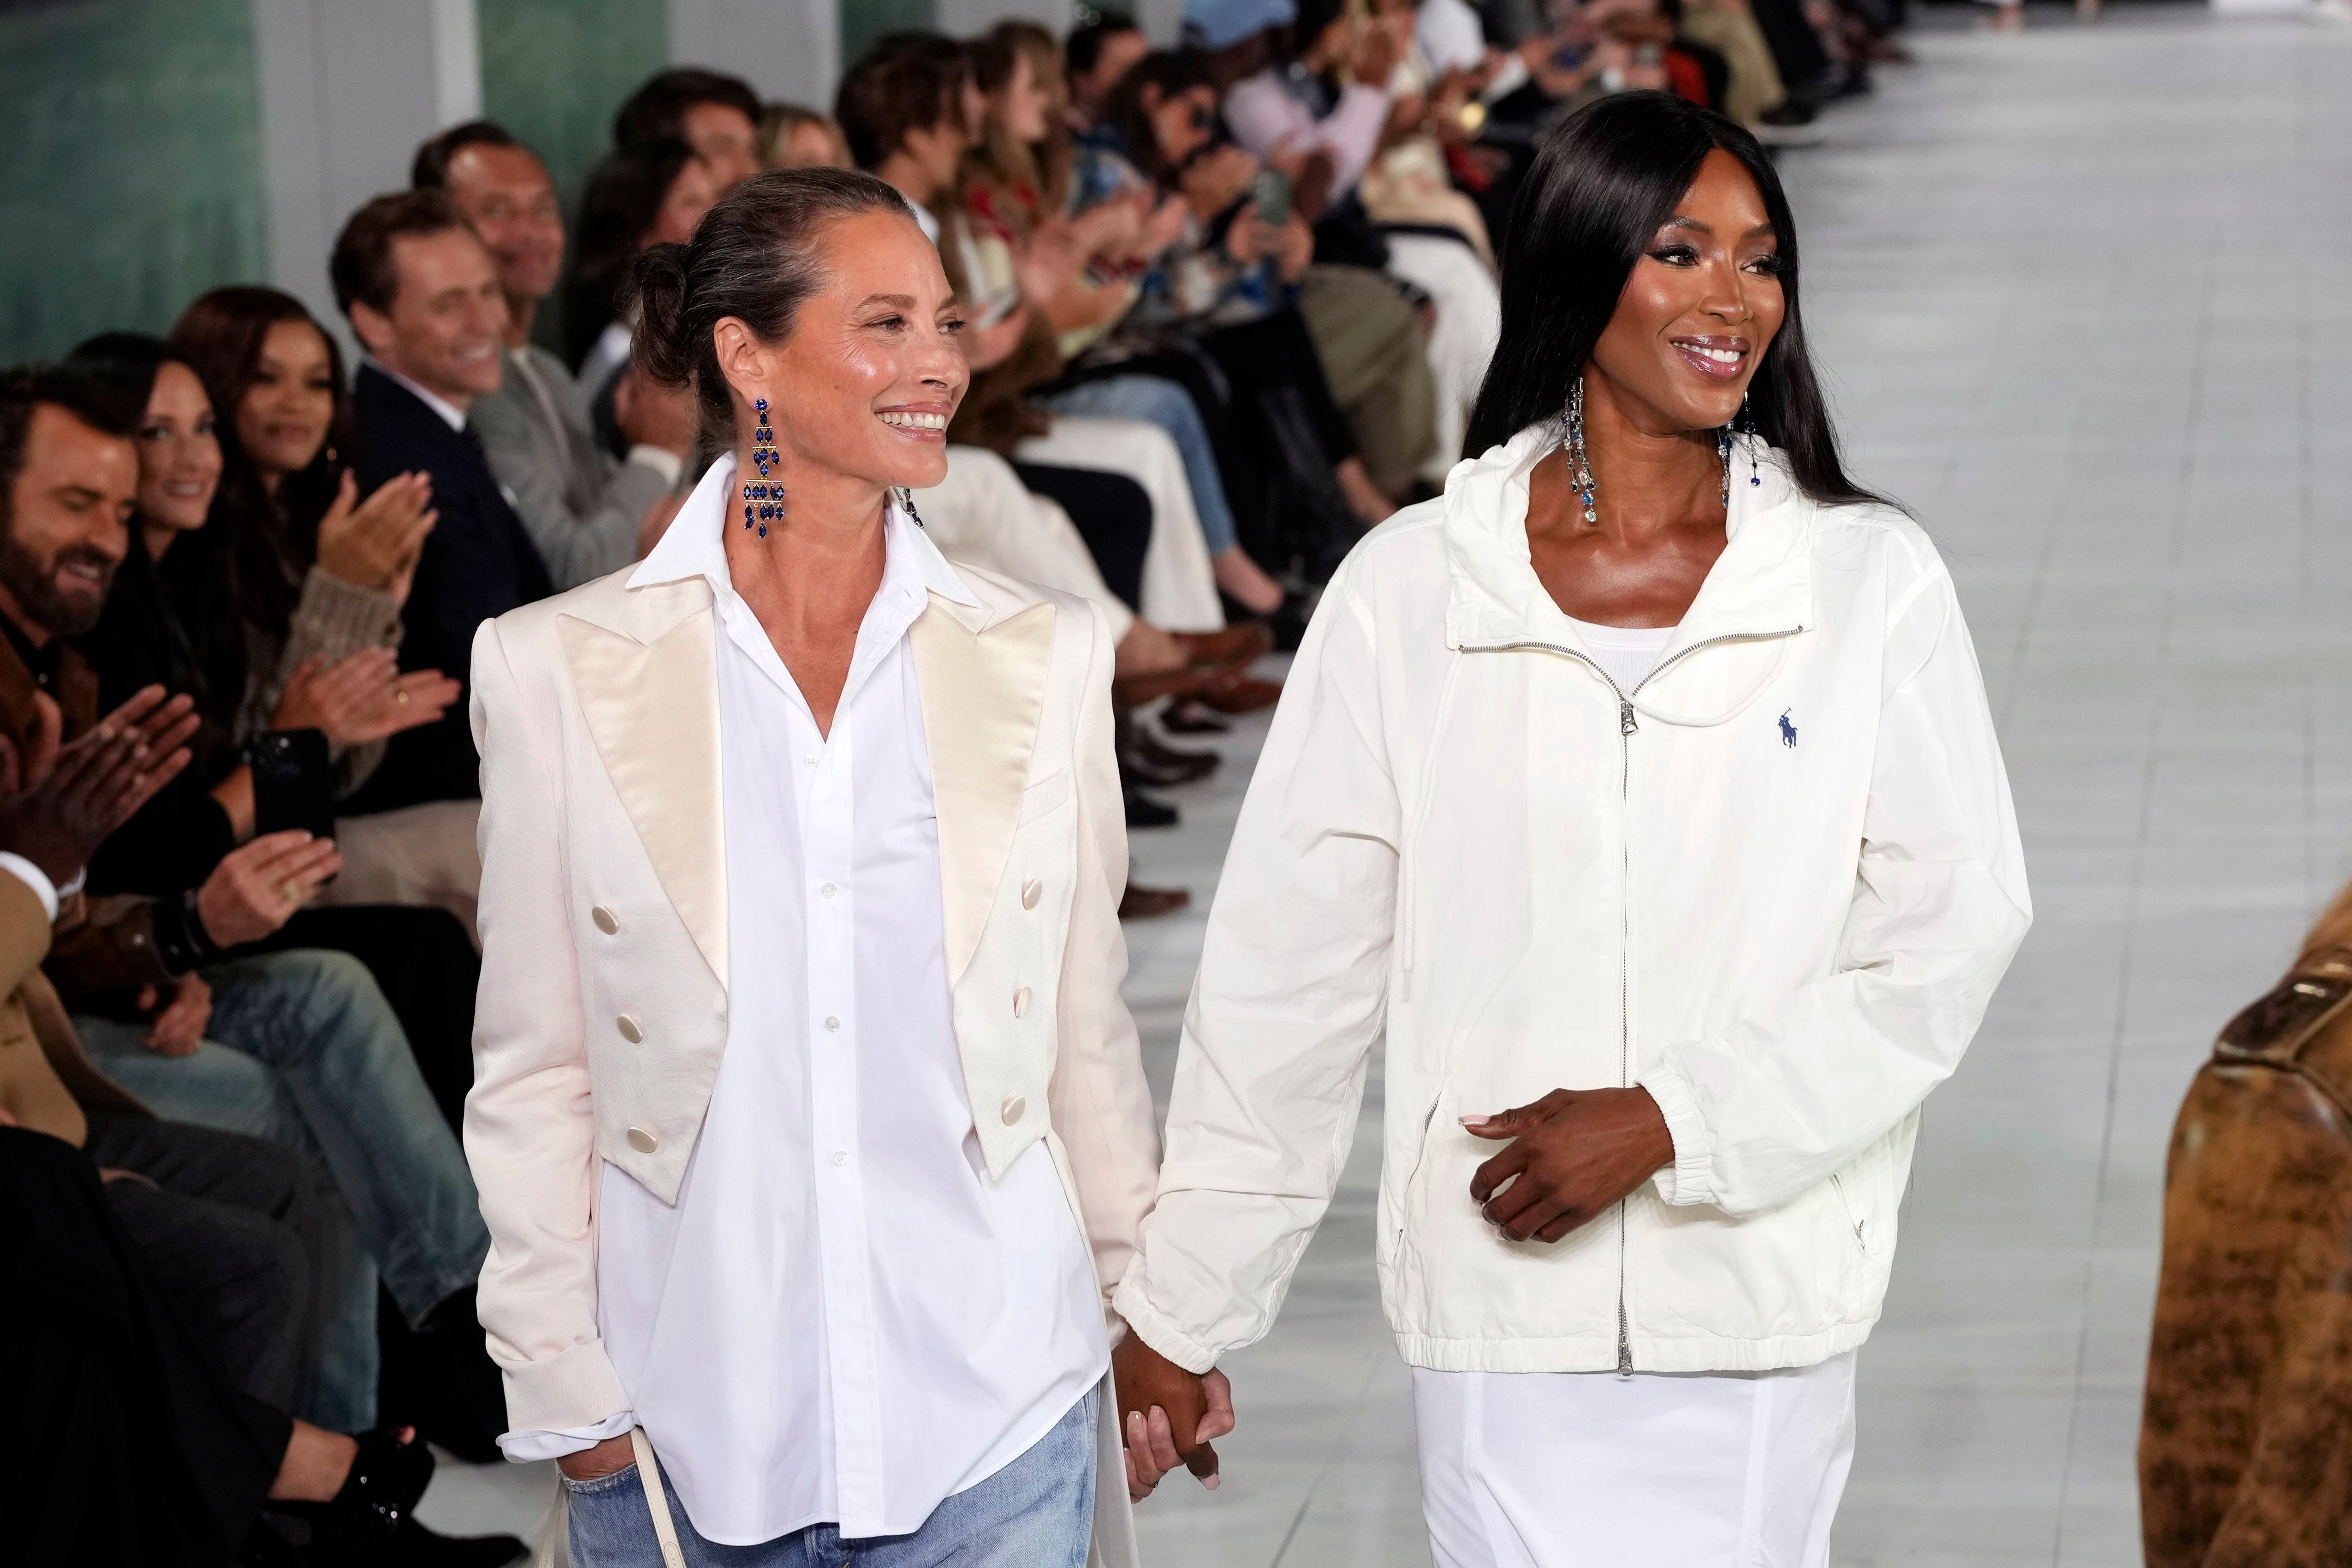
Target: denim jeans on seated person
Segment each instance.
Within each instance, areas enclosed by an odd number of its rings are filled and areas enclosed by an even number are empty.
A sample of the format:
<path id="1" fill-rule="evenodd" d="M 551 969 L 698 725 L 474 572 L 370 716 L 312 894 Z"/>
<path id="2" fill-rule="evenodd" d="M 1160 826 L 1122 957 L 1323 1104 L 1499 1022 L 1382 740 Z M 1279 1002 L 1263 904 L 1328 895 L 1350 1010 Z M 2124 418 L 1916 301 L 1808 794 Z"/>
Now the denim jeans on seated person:
<path id="1" fill-rule="evenodd" d="M 1039 1441 L 999 1471 L 941 1501 L 912 1535 L 843 1539 L 835 1526 L 819 1523 L 770 1542 L 750 1546 L 713 1545 L 693 1530 L 664 1467 L 665 1495 L 688 1568 L 921 1568 L 950 1563 L 960 1568 L 1082 1568 L 1088 1557 L 1094 1510 L 1099 1388 L 1088 1393 Z M 634 1467 L 583 1482 L 562 1481 L 570 1503 L 569 1543 L 573 1568 L 663 1568 L 660 1546 L 638 1470 Z"/>
<path id="2" fill-rule="evenodd" d="M 364 965 L 345 953 L 292 950 L 227 960 L 199 972 L 212 989 L 214 1009 L 205 1041 L 191 1055 L 169 1058 L 144 1047 L 145 1026 L 86 1016 L 75 1018 L 92 1059 L 105 1075 L 165 1118 L 277 1141 L 323 1158 L 352 1214 L 360 1244 L 341 1280 L 305 1417 L 333 1431 L 364 1431 L 374 1426 L 378 1355 L 374 1317 L 377 1273 L 412 1326 L 419 1326 L 438 1304 L 478 1279 L 489 1243 L 464 1154 L 423 1081 L 400 1026 Z"/>
<path id="3" fill-rule="evenodd" d="M 1087 380 L 1055 392 L 1034 395 L 1032 400 L 1053 412 L 1075 416 L 1134 418 L 1158 425 L 1170 435 L 1181 457 L 1206 547 L 1213 557 L 1233 548 L 1237 540 L 1236 524 L 1217 464 L 1210 435 L 1191 394 L 1176 382 L 1159 376 L 1131 374 Z"/>

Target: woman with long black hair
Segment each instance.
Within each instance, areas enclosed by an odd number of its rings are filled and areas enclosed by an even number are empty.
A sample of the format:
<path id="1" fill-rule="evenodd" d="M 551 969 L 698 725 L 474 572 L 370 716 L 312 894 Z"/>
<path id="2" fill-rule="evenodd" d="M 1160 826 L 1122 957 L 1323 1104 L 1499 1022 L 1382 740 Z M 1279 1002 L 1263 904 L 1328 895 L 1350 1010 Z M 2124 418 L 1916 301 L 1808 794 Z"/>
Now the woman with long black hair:
<path id="1" fill-rule="evenodd" d="M 1385 1307 L 1413 1377 L 1426 1518 L 1439 1564 L 1821 1564 L 1853 1449 L 1853 1355 L 1880 1312 L 1921 1100 L 1955 1067 L 2031 918 L 2013 814 L 1979 671 L 1949 576 L 1917 525 L 1846 477 L 1805 347 L 1792 215 L 1761 146 L 1731 121 L 1660 93 L 1608 98 L 1549 135 L 1514 214 L 1504 266 L 1502 343 L 1446 494 L 1376 531 L 1335 575 L 1294 666 L 1220 885 L 1177 1069 L 1160 1193 L 1115 1305 L 1136 1332 L 1120 1349 L 1120 1384 L 1170 1411 L 1171 1463 L 1192 1428 L 1182 1382 L 1264 1334 L 1344 1165 L 1374 1041 L 1387 1042 L 1379 1254 Z"/>

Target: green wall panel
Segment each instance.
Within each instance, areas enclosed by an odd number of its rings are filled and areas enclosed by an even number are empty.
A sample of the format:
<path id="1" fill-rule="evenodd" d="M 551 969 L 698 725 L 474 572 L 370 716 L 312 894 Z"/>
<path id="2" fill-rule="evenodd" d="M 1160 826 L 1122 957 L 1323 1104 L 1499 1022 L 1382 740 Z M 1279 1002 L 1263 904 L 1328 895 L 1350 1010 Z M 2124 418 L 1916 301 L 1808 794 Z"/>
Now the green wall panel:
<path id="1" fill-rule="evenodd" d="M 261 164 L 257 76 L 248 0 L 64 0 L 37 6 L 0 5 L 0 363 L 59 354 L 89 333 L 107 329 L 164 330 L 194 295 L 222 283 L 267 278 L 266 201 Z"/>
<path id="2" fill-rule="evenodd" d="M 873 42 L 890 32 L 905 29 L 929 28 L 934 26 L 935 11 L 933 0 L 840 0 L 841 61 L 844 69 L 856 61 Z"/>
<path id="3" fill-rule="evenodd" d="M 612 115 L 632 90 L 667 64 L 665 0 L 477 0 L 484 110 L 539 151 L 566 197 L 567 211 L 593 163 L 609 147 Z"/>

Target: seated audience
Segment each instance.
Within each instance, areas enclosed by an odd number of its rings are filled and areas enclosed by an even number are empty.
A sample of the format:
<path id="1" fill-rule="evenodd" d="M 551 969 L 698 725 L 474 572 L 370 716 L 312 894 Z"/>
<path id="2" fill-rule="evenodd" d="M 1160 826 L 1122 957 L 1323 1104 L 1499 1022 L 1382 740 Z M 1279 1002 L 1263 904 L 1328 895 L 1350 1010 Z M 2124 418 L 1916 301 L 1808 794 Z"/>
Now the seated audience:
<path id="1" fill-rule="evenodd" d="M 163 555 L 159 563 L 189 622 L 209 622 L 230 600 L 237 608 L 214 645 L 213 690 L 244 693 L 233 727 L 239 746 L 268 729 L 293 674 L 306 663 L 347 670 L 362 649 L 397 650 L 415 562 L 433 524 L 430 475 L 417 470 L 397 476 L 357 501 L 349 395 L 339 348 L 296 299 L 270 288 L 235 287 L 213 290 L 190 305 L 172 331 L 172 351 L 197 371 L 211 399 L 222 463 L 217 505 L 223 523 Z M 416 905 L 445 909 L 472 931 L 478 881 L 474 802 L 451 800 L 339 818 L 335 833 L 343 868 L 315 901 L 325 904 Z M 383 741 L 342 745 L 335 754 L 338 801 L 364 785 L 383 754 Z M 418 703 L 430 674 L 414 670 L 401 680 L 417 717 L 438 711 Z M 241 824 L 250 801 L 231 792 L 224 799 Z M 406 1002 L 395 989 L 394 1004 L 417 1032 Z"/>
<path id="2" fill-rule="evenodd" d="M 840 128 L 828 114 L 795 104 L 772 101 L 762 109 L 758 128 L 757 151 L 761 169 L 773 169 L 818 166 L 844 168 L 855 167 Z"/>
<path id="3" fill-rule="evenodd" d="M 695 441 L 691 398 L 627 376 L 615 387 L 614 416 L 629 445 L 626 460 L 616 462 L 597 443 L 585 397 L 560 359 L 529 342 L 534 316 L 560 278 L 565 237 L 553 182 L 539 158 L 495 123 L 476 121 L 444 132 L 421 147 L 412 168 L 415 187 L 443 189 L 493 256 L 508 306 L 506 373 L 498 390 L 477 398 L 470 409 L 490 466 L 537 546 L 559 591 L 627 566 L 646 552 L 677 509 L 674 493 Z"/>
<path id="4" fill-rule="evenodd" d="M 0 1376 L 14 1435 L 5 1498 L 12 1551 L 26 1562 L 104 1568 L 220 1568 L 226 1564 L 335 1563 L 341 1568 L 501 1568 L 528 1550 L 514 1537 L 440 1537 L 413 1517 L 436 1463 L 413 1427 L 343 1436 L 291 1416 L 273 1378 L 301 1333 L 300 1255 L 270 1214 L 277 1199 L 298 1189 L 264 1145 L 207 1134 L 197 1159 L 233 1174 L 202 1196 L 187 1196 L 118 1166 L 101 1170 L 89 1152 L 0 1112 L 0 1263 L 13 1285 L 0 1299 Z M 302 1556 L 266 1514 L 291 1520 L 309 1546 Z"/>
<path id="5" fill-rule="evenodd" d="M 762 168 L 758 150 L 762 105 L 751 88 L 740 79 L 702 68 L 680 67 L 660 72 L 639 88 L 617 110 L 612 131 L 615 152 L 636 153 L 670 142 L 684 142 L 709 169 L 718 184 L 711 201 Z"/>
<path id="6" fill-rule="evenodd" d="M 583 193 L 571 270 L 562 286 L 564 336 L 577 372 L 577 384 L 595 413 L 601 440 L 618 434 L 617 407 L 623 374 L 628 366 L 634 321 L 620 310 L 620 295 L 633 257 L 655 243 L 685 243 L 723 189 L 718 173 L 682 141 L 674 139 L 615 150 L 598 163 Z"/>
<path id="7" fill-rule="evenodd" d="M 492 474 L 467 413 L 475 398 L 497 391 L 501 382 L 507 311 L 495 263 L 442 191 L 411 191 L 375 198 L 355 213 L 338 237 L 330 267 L 336 298 L 367 353 L 354 392 L 356 472 L 368 489 L 411 470 L 429 474 L 437 519 L 417 558 L 402 619 L 401 668 L 467 671 L 474 632 L 481 622 L 553 591 L 548 570 Z M 352 810 L 383 810 L 436 800 L 475 798 L 478 768 L 461 693 L 439 720 L 399 733 Z"/>
<path id="8" fill-rule="evenodd" d="M 77 898 L 50 969 L 105 1077 L 174 1119 L 273 1139 L 322 1157 L 356 1220 L 362 1251 L 340 1271 L 310 1413 L 344 1431 L 375 1425 L 375 1270 L 437 1362 L 427 1397 L 447 1403 L 432 1418 L 451 1445 L 479 1453 L 498 1428 L 481 1402 L 497 1389 L 472 1320 L 473 1281 L 488 1246 L 461 1152 L 426 1088 L 398 1021 L 362 966 L 340 953 L 305 949 L 231 954 L 228 950 L 275 934 L 338 865 L 332 844 L 298 830 L 264 835 L 206 867 L 203 880 L 162 899 L 102 899 L 85 920 Z M 0 476 L 8 481 L 0 557 L 0 740 L 19 759 L 43 754 L 47 735 L 79 736 L 96 725 L 100 679 L 68 640 L 92 632 L 130 542 L 148 486 L 140 447 L 178 445 L 154 439 L 182 386 L 141 407 L 91 364 L 13 374 L 0 388 Z M 193 767 L 162 785 L 132 818 L 152 812 L 198 776 Z M 217 735 L 225 718 L 199 699 L 189 714 Z M 155 477 L 185 478 L 185 468 L 159 454 Z M 101 852 L 91 868 L 95 893 L 107 893 Z"/>
<path id="9" fill-rule="evenodd" d="M 1111 93 L 1127 72 L 1150 51 L 1149 38 L 1130 16 L 1097 11 L 1074 28 L 1064 44 L 1068 89 L 1066 121 L 1074 135 L 1083 135 L 1099 126 Z"/>
<path id="10" fill-rule="evenodd" d="M 999 248 L 1031 304 L 1055 330 L 1060 356 L 1081 351 L 1127 313 L 1137 295 L 1126 269 L 1171 243 L 1183 214 L 1173 195 L 1158 206 L 1137 197 L 1097 203 L 1077 218 L 1067 217 L 1074 149 L 1067 125 L 1061 51 L 1048 32 L 1032 23 L 1002 23 L 972 47 L 975 78 L 985 105 L 980 136 L 963 160 L 960 234 L 967 256 Z M 1157 517 L 1165 517 L 1170 500 L 1192 504 L 1217 586 L 1243 607 L 1265 616 L 1281 608 L 1284 590 L 1239 546 L 1232 510 L 1200 411 L 1181 384 L 1149 375 L 1108 375 L 1034 403 L 1042 410 L 1070 416 L 1022 444 L 1020 456 L 1049 461 L 1118 460 L 1103 437 L 1106 419 L 1140 419 L 1163 430 L 1184 463 L 1186 496 L 1154 496 Z M 1059 363 L 1041 369 L 1029 392 L 1059 374 Z M 1171 531 L 1189 543 L 1191 530 Z"/>

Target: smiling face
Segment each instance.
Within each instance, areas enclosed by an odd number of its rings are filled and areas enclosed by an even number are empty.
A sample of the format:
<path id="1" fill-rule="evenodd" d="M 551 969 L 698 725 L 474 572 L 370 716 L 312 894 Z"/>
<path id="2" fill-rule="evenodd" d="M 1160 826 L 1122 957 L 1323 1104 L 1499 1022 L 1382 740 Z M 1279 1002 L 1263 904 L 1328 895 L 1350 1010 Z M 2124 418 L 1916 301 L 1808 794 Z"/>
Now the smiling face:
<path id="1" fill-rule="evenodd" d="M 1660 435 L 1720 426 L 1735 419 L 1754 374 L 1786 315 L 1778 244 L 1756 183 L 1734 157 L 1719 150 L 1709 153 L 1673 217 L 1655 233 L 1634 268 L 1591 361 L 1591 369 L 1607 380 L 1615 401 L 1638 426 Z"/>
<path id="2" fill-rule="evenodd" d="M 565 237 L 555 189 L 545 168 L 532 153 L 520 147 L 474 143 L 463 147 L 449 161 L 446 185 L 451 199 L 490 252 L 508 296 L 511 300 L 535 302 L 553 292 L 562 266 Z"/>
<path id="3" fill-rule="evenodd" d="M 946 431 L 970 375 L 958 338 L 963 321 L 932 246 L 910 218 L 895 213 L 866 212 L 832 221 L 817 241 L 822 277 L 801 305 L 791 334 L 778 344 L 759 344 L 734 317 L 718 325 L 719 360 L 733 388 L 741 430 L 750 431 L 752 398 L 765 397 L 788 475 L 813 470 L 875 485 L 928 489 L 946 477 Z"/>
<path id="4" fill-rule="evenodd" d="M 233 415 L 237 439 L 267 483 L 310 467 L 325 443 L 333 420 L 335 401 L 332 363 L 323 333 L 309 321 L 289 320 L 269 326 L 253 369 L 253 382 L 238 400 Z"/>
<path id="5" fill-rule="evenodd" d="M 223 461 L 212 405 L 197 375 L 184 364 L 167 361 L 160 366 L 138 429 L 139 480 L 136 507 L 143 521 L 184 532 L 204 525 L 222 471 Z"/>
<path id="6" fill-rule="evenodd" d="M 353 329 L 379 362 L 462 409 L 475 397 L 498 390 L 508 312 L 497 269 L 487 249 L 468 228 L 457 227 L 426 234 L 399 234 L 390 243 L 396 288 L 387 312 L 354 300 L 350 312 Z"/>
<path id="7" fill-rule="evenodd" d="M 127 529 L 140 487 L 141 465 L 134 442 L 93 428 L 62 407 L 42 403 L 31 410 L 22 466 L 9 492 L 5 530 L 0 531 L 0 606 L 36 640 L 84 635 L 96 626 L 111 582 L 127 549 Z"/>

